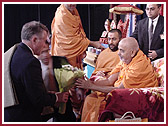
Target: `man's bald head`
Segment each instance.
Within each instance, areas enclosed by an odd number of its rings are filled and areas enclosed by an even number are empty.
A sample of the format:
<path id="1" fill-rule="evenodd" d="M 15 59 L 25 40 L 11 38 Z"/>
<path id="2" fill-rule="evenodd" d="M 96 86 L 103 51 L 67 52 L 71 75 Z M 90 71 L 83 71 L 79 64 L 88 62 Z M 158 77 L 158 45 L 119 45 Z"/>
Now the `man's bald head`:
<path id="1" fill-rule="evenodd" d="M 118 45 L 119 50 L 118 54 L 120 58 L 120 61 L 121 59 L 124 63 L 129 64 L 132 60 L 133 58 L 137 53 L 139 49 L 139 47 L 138 43 L 136 39 L 131 37 L 129 37 L 122 39 L 119 43 L 119 47 Z"/>
<path id="2" fill-rule="evenodd" d="M 137 40 L 135 38 L 131 37 L 129 37 L 122 39 L 120 42 L 120 44 L 122 44 L 126 46 L 128 48 L 132 50 L 138 51 L 139 50 L 139 46 Z"/>

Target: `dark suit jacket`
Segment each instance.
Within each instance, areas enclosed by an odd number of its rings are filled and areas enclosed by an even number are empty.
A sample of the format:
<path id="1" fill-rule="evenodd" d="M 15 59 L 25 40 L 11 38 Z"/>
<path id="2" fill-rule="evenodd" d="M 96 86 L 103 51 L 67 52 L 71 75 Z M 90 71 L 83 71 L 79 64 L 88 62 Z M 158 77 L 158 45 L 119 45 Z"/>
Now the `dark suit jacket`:
<path id="1" fill-rule="evenodd" d="M 11 75 L 16 91 L 17 96 L 19 101 L 19 105 L 14 106 L 6 108 L 5 107 L 4 117 L 5 121 L 9 121 L 16 122 L 14 121 L 21 122 L 29 122 L 42 121 L 40 115 L 44 106 L 52 106 L 55 104 L 56 98 L 54 94 L 47 93 L 43 82 L 40 63 L 38 59 L 34 57 L 31 51 L 24 43 L 20 43 L 17 48 L 12 58 L 10 67 L 11 69 Z"/>
<path id="2" fill-rule="evenodd" d="M 148 54 L 149 46 L 148 29 L 148 20 L 150 19 L 146 18 L 144 19 L 143 19 L 138 22 L 137 23 L 136 28 L 135 26 L 135 31 L 133 32 L 131 36 L 135 38 L 138 42 L 141 50 L 147 55 Z M 163 57 L 164 57 L 164 40 L 161 40 L 160 35 L 161 34 L 163 34 L 164 30 L 164 18 L 163 16 L 159 16 L 159 18 L 154 32 L 153 39 L 151 45 L 151 49 L 149 50 L 155 50 L 158 56 L 157 59 Z"/>

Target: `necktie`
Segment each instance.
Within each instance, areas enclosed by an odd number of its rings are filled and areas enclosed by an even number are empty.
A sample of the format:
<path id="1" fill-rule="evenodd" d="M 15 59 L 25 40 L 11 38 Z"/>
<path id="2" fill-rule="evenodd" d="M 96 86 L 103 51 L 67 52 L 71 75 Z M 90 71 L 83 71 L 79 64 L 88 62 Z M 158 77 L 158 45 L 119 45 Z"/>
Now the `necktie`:
<path id="1" fill-rule="evenodd" d="M 153 37 L 153 21 L 152 21 L 149 28 L 149 51 L 150 49 Z"/>

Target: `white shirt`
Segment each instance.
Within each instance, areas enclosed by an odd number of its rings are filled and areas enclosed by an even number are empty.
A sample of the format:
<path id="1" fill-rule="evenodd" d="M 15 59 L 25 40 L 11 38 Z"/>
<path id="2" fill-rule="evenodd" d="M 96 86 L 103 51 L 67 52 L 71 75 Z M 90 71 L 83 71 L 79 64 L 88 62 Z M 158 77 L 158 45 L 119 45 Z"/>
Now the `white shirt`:
<path id="1" fill-rule="evenodd" d="M 46 88 L 48 91 L 49 81 L 49 69 L 48 65 L 46 65 L 43 63 L 42 63 L 41 59 L 40 61 L 42 70 L 42 77 Z"/>
<path id="2" fill-rule="evenodd" d="M 49 89 L 49 66 L 44 64 L 44 62 L 43 64 L 41 60 L 39 60 L 41 64 L 42 72 L 42 76 L 44 83 L 45 86 L 48 91 Z M 55 94 L 56 98 L 56 102 L 55 103 L 59 100 L 58 99 L 57 93 L 59 92 L 56 92 Z"/>
<path id="3" fill-rule="evenodd" d="M 153 35 L 155 30 L 159 17 L 159 14 L 154 20 L 153 18 Z M 152 23 L 152 19 L 150 17 L 149 19 L 149 24 L 148 29 L 150 29 L 150 24 Z"/>

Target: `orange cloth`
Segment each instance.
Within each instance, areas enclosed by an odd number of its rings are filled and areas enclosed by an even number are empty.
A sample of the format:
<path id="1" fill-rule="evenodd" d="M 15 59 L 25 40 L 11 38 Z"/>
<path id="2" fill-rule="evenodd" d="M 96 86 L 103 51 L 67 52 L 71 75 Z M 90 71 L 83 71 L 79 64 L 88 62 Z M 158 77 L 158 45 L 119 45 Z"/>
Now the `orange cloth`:
<path id="1" fill-rule="evenodd" d="M 96 91 L 86 97 L 84 104 L 84 108 L 83 106 L 81 121 L 84 122 L 96 122 L 98 121 L 99 111 L 101 111 L 101 106 L 104 102 L 103 101 L 105 97 L 104 93 L 98 92 Z M 99 71 L 111 72 L 119 62 L 120 60 L 118 55 L 118 51 L 114 52 L 111 51 L 110 48 L 106 48 L 105 50 L 100 53 L 97 59 L 95 69 L 92 75 L 96 74 Z M 103 106 L 102 107 L 103 109 Z"/>
<path id="2" fill-rule="evenodd" d="M 87 96 L 84 102 L 84 104 L 82 112 L 81 122 L 98 122 L 98 118 L 100 109 L 100 105 L 104 99 L 105 97 L 105 96 L 101 94 L 103 93 L 98 92 L 93 92 L 93 93 Z"/>
<path id="3" fill-rule="evenodd" d="M 118 79 L 115 83 L 115 87 L 119 86 L 121 83 L 121 82 L 123 83 L 125 88 L 136 88 L 151 87 L 158 86 L 158 83 L 156 75 L 154 70 L 149 59 L 143 53 L 140 49 L 137 54 L 128 65 L 124 64 L 122 61 L 118 63 L 118 65 L 114 68 L 110 74 L 120 72 Z M 82 113 L 82 117 L 81 121 L 84 122 L 97 122 L 98 120 L 99 113 L 103 108 L 104 104 L 103 99 L 104 101 L 105 96 L 102 96 L 103 93 L 97 92 L 95 92 L 87 96 L 84 102 L 84 107 Z"/>
<path id="4" fill-rule="evenodd" d="M 114 84 L 115 87 L 118 87 L 121 83 L 122 82 L 125 88 L 139 88 L 150 87 L 154 87 L 158 86 L 158 81 L 154 70 L 149 58 L 148 59 L 140 49 L 137 54 L 128 65 L 124 63 L 121 61 L 113 70 L 110 74 L 114 74 L 115 73 L 120 72 L 118 79 Z"/>
<path id="5" fill-rule="evenodd" d="M 118 51 L 114 52 L 111 51 L 110 48 L 107 48 L 101 52 L 98 57 L 96 63 L 95 69 L 92 74 L 93 75 L 97 73 L 99 71 L 111 72 L 114 67 L 118 64 L 120 60 L 118 55 Z"/>
<path id="6" fill-rule="evenodd" d="M 87 48 L 90 42 L 91 41 L 87 39 L 86 35 L 82 26 L 81 20 L 79 15 L 77 9 L 74 10 L 74 15 L 71 14 L 69 10 L 67 10 L 65 6 L 63 4 L 58 7 L 52 22 L 51 27 L 52 34 L 51 47 L 51 54 L 57 56 L 66 56 L 69 62 L 72 66 L 77 66 L 78 68 L 82 68 L 82 62 L 83 54 Z"/>

